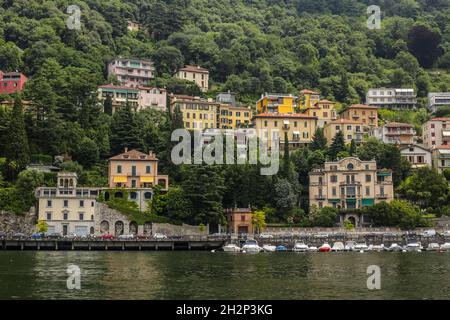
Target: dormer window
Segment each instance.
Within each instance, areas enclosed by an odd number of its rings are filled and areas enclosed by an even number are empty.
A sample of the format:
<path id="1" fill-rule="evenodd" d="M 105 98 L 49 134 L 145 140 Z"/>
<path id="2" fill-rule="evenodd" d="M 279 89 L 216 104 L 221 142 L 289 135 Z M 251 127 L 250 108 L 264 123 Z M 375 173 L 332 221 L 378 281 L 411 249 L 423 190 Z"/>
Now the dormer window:
<path id="1" fill-rule="evenodd" d="M 129 157 L 129 155 L 123 155 L 124 160 L 125 159 L 128 159 Z"/>

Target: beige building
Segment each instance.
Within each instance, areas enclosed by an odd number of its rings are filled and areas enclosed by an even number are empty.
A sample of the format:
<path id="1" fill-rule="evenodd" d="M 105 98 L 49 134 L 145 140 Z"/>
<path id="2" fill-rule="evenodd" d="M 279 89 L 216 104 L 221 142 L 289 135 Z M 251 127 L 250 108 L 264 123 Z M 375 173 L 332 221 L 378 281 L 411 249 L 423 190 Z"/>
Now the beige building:
<path id="1" fill-rule="evenodd" d="M 172 113 L 178 106 L 183 116 L 184 127 L 189 130 L 196 130 L 213 129 L 217 128 L 217 118 L 220 105 L 211 99 L 202 99 L 198 97 L 179 95 L 171 95 L 171 100 L 170 109 Z"/>
<path id="2" fill-rule="evenodd" d="M 357 209 L 376 204 L 383 201 L 389 202 L 394 199 L 394 195 L 392 173 L 390 170 L 378 170 L 377 165 L 375 161 L 361 161 L 359 158 L 349 157 L 336 162 L 326 162 L 323 168 L 313 170 L 309 175 L 310 180 L 309 189 L 309 197 L 310 207 L 315 206 L 319 208 L 327 207 L 331 207 L 343 209 Z M 361 217 L 349 215 L 340 219 L 349 219 L 354 225 L 359 226 L 364 222 Z"/>
<path id="3" fill-rule="evenodd" d="M 327 124 L 337 119 L 337 113 L 335 107 L 335 103 L 331 101 L 327 100 L 319 100 L 321 101 L 315 103 L 315 105 L 311 107 L 306 109 L 304 112 L 305 114 L 310 116 L 317 117 L 318 119 L 318 125 L 319 127 L 323 127 Z"/>
<path id="4" fill-rule="evenodd" d="M 193 82 L 194 82 L 198 85 L 202 92 L 207 92 L 209 89 L 209 71 L 206 69 L 199 66 L 187 65 L 186 66 L 178 70 L 176 77 Z"/>
<path id="5" fill-rule="evenodd" d="M 327 123 L 324 127 L 324 134 L 327 139 L 329 145 L 331 145 L 334 138 L 339 131 L 343 132 L 345 144 L 349 144 L 353 139 L 357 143 L 362 143 L 363 139 L 364 132 L 363 131 L 364 126 L 363 123 L 355 121 L 344 119 L 338 119 Z"/>
<path id="6" fill-rule="evenodd" d="M 249 235 L 253 234 L 252 214 L 252 210 L 249 208 L 235 208 L 231 209 L 225 209 L 225 214 L 227 222 L 227 232 L 233 234 L 249 234 Z"/>
<path id="7" fill-rule="evenodd" d="M 440 147 L 442 145 L 450 145 L 450 117 L 445 118 L 434 118 L 423 124 L 422 129 L 422 135 L 423 143 L 425 147 L 431 149 L 436 147 Z"/>
<path id="8" fill-rule="evenodd" d="M 415 135 L 416 133 L 413 126 L 411 124 L 394 122 L 389 122 L 384 125 L 379 127 L 372 127 L 370 130 L 369 135 L 377 138 L 385 143 L 406 145 L 415 144 Z"/>
<path id="9" fill-rule="evenodd" d="M 40 187 L 36 189 L 35 193 L 38 203 L 37 207 L 38 219 L 46 222 L 48 229 L 48 234 L 55 233 L 59 233 L 62 235 L 75 234 L 79 236 L 94 234 L 94 214 L 97 203 L 96 199 L 101 192 L 100 188 L 86 188 L 77 186 L 78 179 L 76 173 L 66 172 L 60 172 L 57 176 L 57 187 Z"/>
<path id="10" fill-rule="evenodd" d="M 317 127 L 317 118 L 302 114 L 290 114 L 268 113 L 262 113 L 254 116 L 255 127 L 259 133 L 261 130 L 265 130 L 263 139 L 267 139 L 269 149 L 272 148 L 273 140 L 278 137 L 280 141 L 280 149 L 284 144 L 285 131 L 287 132 L 289 141 L 289 148 L 294 149 L 306 145 L 312 142 L 313 137 Z"/>
<path id="11" fill-rule="evenodd" d="M 348 119 L 346 120 L 351 120 L 363 123 L 364 126 L 371 127 L 378 127 L 378 107 L 374 106 L 370 106 L 361 104 L 357 104 L 355 105 L 351 105 L 341 112 L 341 118 Z"/>
<path id="12" fill-rule="evenodd" d="M 445 169 L 450 169 L 450 145 L 443 145 L 441 146 L 433 149 L 432 152 L 433 166 L 438 172 L 442 174 Z"/>
<path id="13" fill-rule="evenodd" d="M 251 108 L 245 107 L 240 107 L 229 105 L 225 105 L 221 104 L 218 108 L 217 119 L 218 123 L 217 124 L 217 128 L 222 129 L 230 129 L 245 128 L 249 126 L 253 117 L 253 112 Z"/>

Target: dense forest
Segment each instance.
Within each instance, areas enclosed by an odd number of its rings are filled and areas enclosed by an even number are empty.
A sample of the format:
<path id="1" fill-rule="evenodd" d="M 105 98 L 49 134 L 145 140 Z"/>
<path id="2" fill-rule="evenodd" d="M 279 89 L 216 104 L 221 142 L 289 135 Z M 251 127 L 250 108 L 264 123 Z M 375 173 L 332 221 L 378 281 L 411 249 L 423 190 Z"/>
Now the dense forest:
<path id="1" fill-rule="evenodd" d="M 38 179 L 22 169 L 30 162 L 52 163 L 55 155 L 67 155 L 74 160 L 61 164 L 63 168 L 78 171 L 82 184 L 105 185 L 105 159 L 127 146 L 155 151 L 161 160 L 161 171 L 170 174 L 174 187 L 164 199 L 153 209 L 160 214 L 172 213 L 174 219 L 195 223 L 221 220 L 221 207 L 235 205 L 265 207 L 270 219 L 276 221 L 299 220 L 307 210 L 306 195 L 306 175 L 309 169 L 342 152 L 356 153 L 339 145 L 331 151 L 321 147 L 294 151 L 279 177 L 266 178 L 258 175 L 259 168 L 243 166 L 227 168 L 175 168 L 169 162 L 171 130 L 180 126 L 177 116 L 147 110 L 136 114 L 126 107 L 112 116 L 101 112 L 95 93 L 97 86 L 115 80 L 106 78 L 106 64 L 116 56 L 153 59 L 158 74 L 153 84 L 163 86 L 174 93 L 201 94 L 193 87 L 172 77 L 176 70 L 185 64 L 198 64 L 210 70 L 211 90 L 205 95 L 213 97 L 219 91 L 230 90 L 237 93 L 242 103 L 252 105 L 263 92 L 297 92 L 303 88 L 317 89 L 323 97 L 337 101 L 342 105 L 363 102 L 368 87 L 413 87 L 417 90 L 420 106 L 425 107 L 428 91 L 450 91 L 450 0 L 90 0 L 0 0 L 0 71 L 20 70 L 30 78 L 21 98 L 34 102 L 22 115 L 19 98 L 12 109 L 0 108 L 0 184 L 4 187 L 0 199 L 5 209 L 25 207 L 29 202 L 15 197 L 14 192 L 27 185 L 23 181 Z M 382 26 L 379 31 L 367 28 L 368 5 L 379 5 L 382 11 Z M 81 27 L 78 31 L 66 27 L 69 5 L 77 5 L 81 10 Z M 409 172 L 408 168 L 397 171 L 397 186 L 408 182 Z M 127 31 L 127 21 L 135 21 L 142 25 L 141 31 Z M 392 168 L 405 167 L 398 158 L 385 166 Z M 447 189 L 432 207 L 446 203 Z M 420 114 L 410 121 L 423 121 L 427 115 Z M 39 183 L 51 183 L 51 179 L 39 177 Z"/>

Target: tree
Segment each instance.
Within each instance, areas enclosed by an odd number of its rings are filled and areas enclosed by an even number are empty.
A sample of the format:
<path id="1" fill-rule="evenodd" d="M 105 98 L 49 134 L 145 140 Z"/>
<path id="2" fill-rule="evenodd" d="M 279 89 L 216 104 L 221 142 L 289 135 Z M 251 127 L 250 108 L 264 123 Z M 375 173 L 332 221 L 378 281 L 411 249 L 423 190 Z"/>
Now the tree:
<path id="1" fill-rule="evenodd" d="M 437 208 L 446 203 L 449 191 L 448 183 L 443 175 L 439 174 L 435 169 L 431 169 L 427 167 L 424 167 L 419 169 L 412 175 L 402 182 L 398 190 L 399 193 L 406 199 L 424 208 Z"/>
<path id="2" fill-rule="evenodd" d="M 22 101 L 18 94 L 15 98 L 13 109 L 7 131 L 7 135 L 6 144 L 4 148 L 5 156 L 7 159 L 11 172 L 12 177 L 16 177 L 17 173 L 24 169 L 26 165 L 30 162 L 30 155 L 27 135 L 25 130 L 25 126 L 22 108 Z"/>
<path id="3" fill-rule="evenodd" d="M 92 139 L 85 137 L 81 142 L 75 155 L 75 159 L 79 163 L 85 168 L 90 168 L 95 164 L 96 164 L 99 159 L 99 149 L 96 143 Z"/>
<path id="4" fill-rule="evenodd" d="M 431 29 L 430 27 L 422 24 L 417 24 L 411 28 L 408 34 L 408 46 L 409 50 L 417 59 L 422 67 L 427 68 L 431 68 L 441 54 L 441 50 L 439 46 L 441 42 L 441 35 L 439 31 Z"/>
<path id="5" fill-rule="evenodd" d="M 338 209 L 330 207 L 325 207 L 319 210 L 318 208 L 314 207 L 311 210 L 310 215 L 310 219 L 311 219 L 314 226 L 319 227 L 333 227 L 336 223 L 337 218 L 339 214 L 339 213 Z"/>
<path id="6" fill-rule="evenodd" d="M 336 134 L 328 151 L 329 156 L 332 161 L 336 161 L 340 152 L 346 151 L 345 145 L 345 141 L 343 132 L 341 130 L 336 133 Z"/>
<path id="7" fill-rule="evenodd" d="M 254 230 L 258 233 L 262 232 L 266 226 L 266 216 L 264 211 L 260 210 L 258 211 L 253 212 L 252 217 L 252 224 L 254 228 Z"/>
<path id="8" fill-rule="evenodd" d="M 109 114 L 107 115 L 112 115 L 112 111 L 113 107 L 112 98 L 110 95 L 107 95 L 104 102 L 104 107 L 103 109 L 104 113 Z"/>
<path id="9" fill-rule="evenodd" d="M 155 66 L 155 68 L 160 76 L 166 74 L 172 77 L 184 64 L 184 58 L 182 54 L 178 48 L 171 46 L 163 46 L 158 48 L 153 55 L 153 59 Z"/>
<path id="10" fill-rule="evenodd" d="M 324 132 L 323 128 L 318 127 L 315 132 L 314 136 L 310 145 L 310 149 L 314 151 L 316 150 L 320 150 L 325 151 L 327 148 L 327 140 L 324 134 Z"/>
<path id="11" fill-rule="evenodd" d="M 110 142 L 111 147 L 111 151 L 113 154 L 117 154 L 123 151 L 126 147 L 129 149 L 135 149 L 142 150 L 143 146 L 143 142 L 140 135 L 140 131 L 133 112 L 131 109 L 129 102 L 125 107 L 120 108 L 114 113 L 111 125 Z"/>
<path id="12" fill-rule="evenodd" d="M 349 150 L 349 155 L 352 156 L 356 155 L 357 149 L 356 143 L 354 139 L 352 139 L 351 142 Z"/>
<path id="13" fill-rule="evenodd" d="M 39 220 L 37 224 L 36 225 L 36 229 L 38 233 L 45 233 L 43 234 L 47 233 L 48 229 L 47 223 L 43 220 Z"/>

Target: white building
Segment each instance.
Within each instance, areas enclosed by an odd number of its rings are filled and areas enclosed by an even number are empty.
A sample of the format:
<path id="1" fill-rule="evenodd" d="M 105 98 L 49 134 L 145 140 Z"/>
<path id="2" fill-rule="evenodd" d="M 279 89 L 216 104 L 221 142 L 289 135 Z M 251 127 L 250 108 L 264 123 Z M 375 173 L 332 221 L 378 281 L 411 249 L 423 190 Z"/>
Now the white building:
<path id="1" fill-rule="evenodd" d="M 148 84 L 155 76 L 155 69 L 151 60 L 137 59 L 132 59 L 118 58 L 109 63 L 108 68 L 108 77 L 116 75 L 118 81 L 123 85 L 129 87 L 135 87 L 144 86 Z"/>
<path id="2" fill-rule="evenodd" d="M 417 169 L 425 166 L 432 167 L 432 155 L 430 151 L 425 146 L 416 144 L 402 146 L 400 150 L 401 154 L 411 165 L 412 169 Z"/>
<path id="3" fill-rule="evenodd" d="M 417 104 L 417 96 L 413 89 L 387 88 L 376 88 L 374 89 L 369 89 L 366 95 L 366 104 L 372 106 L 376 106 L 380 108 L 393 109 L 415 109 Z"/>
<path id="4" fill-rule="evenodd" d="M 450 92 L 430 92 L 428 95 L 428 109 L 433 113 L 435 113 L 439 107 L 446 106 L 450 106 Z"/>
<path id="5" fill-rule="evenodd" d="M 379 127 L 374 127 L 370 129 L 369 135 L 377 138 L 385 143 L 407 145 L 414 144 L 416 132 L 411 124 L 394 122 L 389 122 L 384 125 Z"/>

